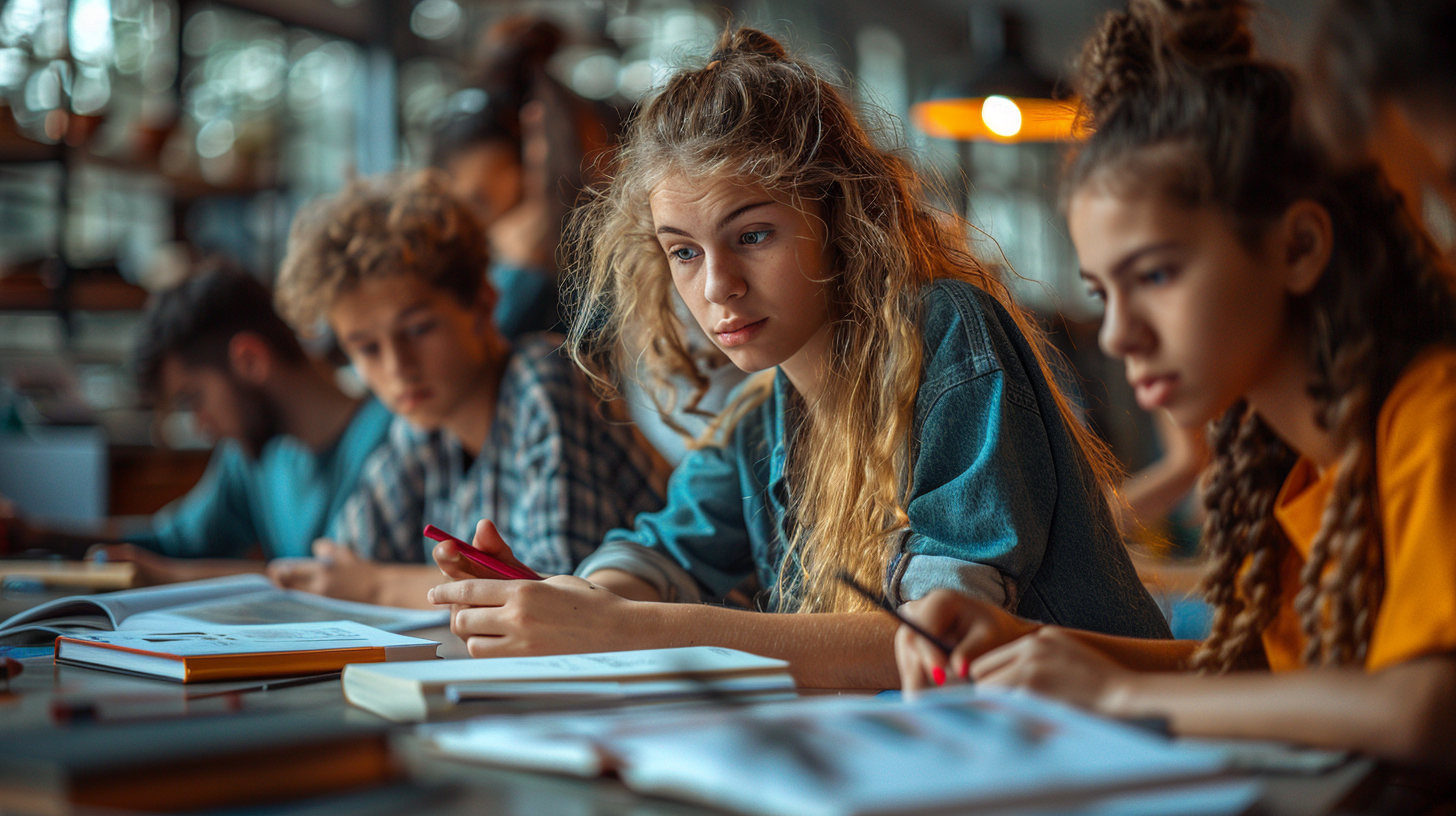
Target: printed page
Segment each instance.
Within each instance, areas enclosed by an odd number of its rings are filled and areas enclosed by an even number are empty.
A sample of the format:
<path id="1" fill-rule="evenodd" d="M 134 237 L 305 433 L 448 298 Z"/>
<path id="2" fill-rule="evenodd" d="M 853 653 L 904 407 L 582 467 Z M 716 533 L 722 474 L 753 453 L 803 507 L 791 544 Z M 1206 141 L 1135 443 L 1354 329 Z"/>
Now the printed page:
<path id="1" fill-rule="evenodd" d="M 1117 795 L 1144 785 L 1170 790 L 1222 776 L 1228 764 L 1225 752 L 1181 745 L 1155 735 L 1029 695 L 962 689 L 932 693 L 913 703 L 873 698 L 817 698 L 784 703 L 562 716 L 485 717 L 463 723 L 420 727 L 419 736 L 437 752 L 478 761 L 586 774 L 615 770 L 636 791 L 705 803 L 737 812 L 767 816 L 860 816 L 957 810 L 1038 807 L 1056 811 Z M 1230 797 L 1227 801 L 1233 814 L 1248 804 L 1246 797 Z"/>
<path id="2" fill-rule="evenodd" d="M 1223 771 L 1226 759 L 1222 752 L 1179 746 L 1159 737 L 1025 694 L 971 693 L 929 695 L 920 701 L 888 705 L 862 701 L 793 704 L 759 716 L 726 716 L 717 724 L 676 731 L 670 735 L 614 735 L 603 742 L 606 750 L 620 762 L 623 781 L 638 791 L 680 796 L 753 815 L 862 816 L 936 810 L 956 806 L 987 808 L 1057 806 L 1150 782 L 1184 782 L 1207 779 Z"/>

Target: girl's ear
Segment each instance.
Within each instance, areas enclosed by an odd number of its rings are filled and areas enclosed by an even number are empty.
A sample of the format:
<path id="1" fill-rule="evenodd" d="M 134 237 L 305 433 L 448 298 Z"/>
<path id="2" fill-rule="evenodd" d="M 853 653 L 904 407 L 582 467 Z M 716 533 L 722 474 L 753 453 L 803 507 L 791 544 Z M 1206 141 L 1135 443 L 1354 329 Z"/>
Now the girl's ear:
<path id="1" fill-rule="evenodd" d="M 1329 263 L 1333 250 L 1333 236 L 1332 221 L 1328 211 L 1324 206 L 1312 200 L 1302 200 L 1294 203 L 1286 212 L 1279 229 L 1279 244 L 1276 250 L 1281 253 L 1285 274 L 1285 286 L 1292 294 L 1301 295 L 1309 293 L 1319 281 Z"/>

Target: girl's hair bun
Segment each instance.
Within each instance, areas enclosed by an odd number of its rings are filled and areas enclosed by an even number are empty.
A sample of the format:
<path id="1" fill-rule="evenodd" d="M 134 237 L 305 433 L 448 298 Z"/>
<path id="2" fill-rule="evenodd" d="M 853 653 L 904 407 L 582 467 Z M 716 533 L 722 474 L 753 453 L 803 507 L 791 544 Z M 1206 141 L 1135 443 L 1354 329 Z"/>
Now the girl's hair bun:
<path id="1" fill-rule="evenodd" d="M 754 55 L 774 61 L 787 60 L 787 51 L 776 39 L 761 31 L 750 28 L 739 28 L 731 31 L 725 31 L 709 59 L 710 63 L 722 60 L 733 55 Z"/>
<path id="2" fill-rule="evenodd" d="M 1250 0 L 1130 0 L 1127 10 L 1106 14 L 1097 32 L 1088 41 L 1079 60 L 1079 94 L 1094 123 L 1126 99 L 1146 89 L 1160 87 L 1181 76 L 1253 58 L 1253 37 L 1249 26 Z"/>

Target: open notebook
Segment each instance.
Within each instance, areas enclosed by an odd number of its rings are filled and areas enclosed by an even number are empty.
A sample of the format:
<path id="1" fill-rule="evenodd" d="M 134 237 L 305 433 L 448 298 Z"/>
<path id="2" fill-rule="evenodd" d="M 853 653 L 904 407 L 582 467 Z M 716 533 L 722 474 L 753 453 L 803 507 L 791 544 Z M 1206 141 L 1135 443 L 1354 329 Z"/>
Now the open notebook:
<path id="1" fill-rule="evenodd" d="M 349 620 L 394 633 L 448 624 L 448 612 L 403 609 L 331 599 L 305 592 L 280 589 L 262 575 L 251 574 L 128 590 L 98 595 L 80 595 L 54 600 L 16 615 L 0 624 L 0 643 L 49 642 L 57 636 L 75 632 L 122 630 L 140 631 L 185 628 L 197 629 L 254 624 L 304 623 Z"/>
<path id="2" fill-rule="evenodd" d="M 960 689 L 933 693 L 910 703 L 873 698 L 817 698 L 747 707 L 729 706 L 584 714 L 483 717 L 461 723 L 420 726 L 418 733 L 430 750 L 460 759 L 586 776 L 615 772 L 632 790 L 694 801 L 741 813 L 768 816 L 876 816 L 880 814 L 990 812 L 1031 808 L 1057 813 L 1131 792 L 1178 791 L 1226 777 L 1227 755 L 1216 749 L 1183 746 L 1156 735 L 1028 695 Z M 1198 812 L 1242 812 L 1253 794 L 1245 788 L 1227 794 L 1220 806 Z"/>

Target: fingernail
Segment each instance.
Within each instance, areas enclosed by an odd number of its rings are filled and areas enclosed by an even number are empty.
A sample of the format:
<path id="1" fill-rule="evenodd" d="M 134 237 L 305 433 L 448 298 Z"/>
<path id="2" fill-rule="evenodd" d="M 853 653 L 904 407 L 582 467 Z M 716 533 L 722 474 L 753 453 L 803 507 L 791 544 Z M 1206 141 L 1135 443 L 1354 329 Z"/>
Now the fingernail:
<path id="1" fill-rule="evenodd" d="M 960 663 L 958 674 L 961 679 L 969 679 L 970 670 L 971 668 L 969 660 L 967 660 Z"/>
<path id="2" fill-rule="evenodd" d="M 427 599 L 429 603 L 434 603 L 434 590 L 432 589 L 427 592 Z"/>
<path id="3" fill-rule="evenodd" d="M 946 674 L 944 669 L 938 665 L 932 668 L 932 678 L 937 686 L 943 686 L 946 681 Z"/>

